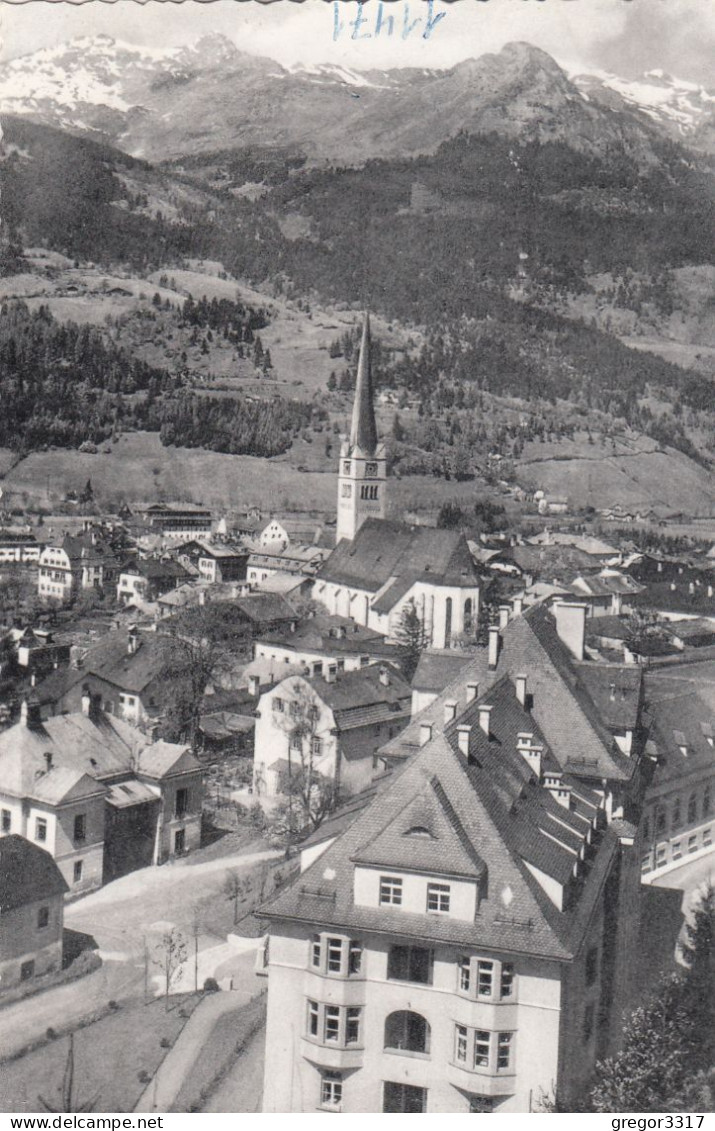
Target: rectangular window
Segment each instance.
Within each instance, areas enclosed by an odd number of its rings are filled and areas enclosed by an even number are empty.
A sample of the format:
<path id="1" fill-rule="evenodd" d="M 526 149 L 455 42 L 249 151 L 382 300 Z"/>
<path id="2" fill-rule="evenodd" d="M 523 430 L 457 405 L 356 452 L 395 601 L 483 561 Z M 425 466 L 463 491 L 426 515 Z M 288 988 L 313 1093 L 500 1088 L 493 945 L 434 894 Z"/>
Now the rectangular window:
<path id="1" fill-rule="evenodd" d="M 502 1070 L 509 1069 L 511 1063 L 512 1033 L 508 1032 L 498 1033 L 497 1069 Z"/>
<path id="2" fill-rule="evenodd" d="M 478 1095 L 471 1095 L 469 1102 L 469 1113 L 493 1113 L 495 1100 L 491 1097 Z"/>
<path id="3" fill-rule="evenodd" d="M 319 968 L 321 964 L 321 940 L 319 935 L 314 935 L 311 941 L 311 965 L 315 968 Z"/>
<path id="4" fill-rule="evenodd" d="M 687 819 L 687 823 L 690 824 L 694 823 L 697 819 L 697 798 L 695 794 L 692 794 L 689 799 L 688 804 Z"/>
<path id="5" fill-rule="evenodd" d="M 427 911 L 435 913 L 448 913 L 450 908 L 450 885 L 432 883 L 427 885 Z"/>
<path id="6" fill-rule="evenodd" d="M 324 1042 L 339 1043 L 340 1037 L 340 1009 L 336 1006 L 326 1005 L 324 1015 Z"/>
<path id="7" fill-rule="evenodd" d="M 361 1011 L 359 1007 L 348 1007 L 346 1015 L 346 1024 L 345 1041 L 346 1045 L 355 1044 L 359 1043 L 360 1031 L 360 1019 Z"/>
<path id="8" fill-rule="evenodd" d="M 342 1101 L 342 1091 L 343 1087 L 341 1074 L 336 1072 L 325 1071 L 322 1076 L 321 1083 L 321 1106 L 331 1108 L 339 1108 Z"/>
<path id="9" fill-rule="evenodd" d="M 431 950 L 425 948 L 395 945 L 391 947 L 388 959 L 388 965 L 387 976 L 389 980 L 405 981 L 422 984 L 431 984 L 432 978 L 433 955 Z"/>
<path id="10" fill-rule="evenodd" d="M 665 845 L 659 845 L 656 850 L 656 867 L 663 865 L 666 861 L 666 849 Z"/>
<path id="11" fill-rule="evenodd" d="M 489 1067 L 490 1040 L 490 1032 L 477 1030 L 475 1033 L 474 1056 L 474 1067 Z"/>
<path id="12" fill-rule="evenodd" d="M 284 701 L 280 698 L 276 696 L 273 701 L 274 708 L 276 712 L 280 713 L 284 713 Z"/>
<path id="13" fill-rule="evenodd" d="M 77 883 L 81 881 L 83 872 L 83 862 L 80 860 L 74 862 L 73 869 L 73 882 Z"/>
<path id="14" fill-rule="evenodd" d="M 321 756 L 322 752 L 322 739 L 318 737 L 313 737 L 311 741 L 311 747 L 312 755 L 317 757 Z"/>
<path id="15" fill-rule="evenodd" d="M 10 810 L 2 809 L 1 814 L 1 825 L 3 834 L 11 832 L 12 822 L 12 815 Z"/>
<path id="16" fill-rule="evenodd" d="M 39 842 L 46 842 L 47 838 L 47 821 L 42 818 L 37 818 L 35 825 L 35 839 Z"/>
<path id="17" fill-rule="evenodd" d="M 184 788 L 181 788 L 176 790 L 175 801 L 175 817 L 180 818 L 184 818 L 188 810 L 189 796 L 188 789 Z"/>
<path id="18" fill-rule="evenodd" d="M 348 967 L 348 975 L 356 975 L 360 974 L 362 967 L 362 946 L 360 942 L 351 939 L 349 944 Z"/>
<path id="19" fill-rule="evenodd" d="M 514 968 L 512 964 L 503 962 L 501 972 L 501 998 L 511 997 L 513 995 L 514 983 Z"/>
<path id="20" fill-rule="evenodd" d="M 585 984 L 589 986 L 593 985 L 596 979 L 598 971 L 598 948 L 590 948 L 586 954 L 585 969 Z"/>
<path id="21" fill-rule="evenodd" d="M 49 926 L 49 908 L 45 906 L 38 909 L 37 925 L 39 929 L 43 929 Z"/>
<path id="22" fill-rule="evenodd" d="M 692 853 L 697 851 L 697 835 L 693 835 L 688 838 L 688 853 Z"/>
<path id="23" fill-rule="evenodd" d="M 710 827 L 705 828 L 702 833 L 703 846 L 710 846 L 712 843 L 712 831 Z"/>
<path id="24" fill-rule="evenodd" d="M 379 890 L 379 902 L 381 906 L 400 906 L 402 903 L 402 879 L 397 877 L 387 876 L 381 876 Z"/>
<path id="25" fill-rule="evenodd" d="M 86 818 L 85 814 L 77 814 L 74 819 L 74 838 L 75 842 L 80 841 L 84 841 L 86 838 Z"/>
<path id="26" fill-rule="evenodd" d="M 461 991 L 468 992 L 471 984 L 471 960 L 467 957 L 462 957 L 459 962 L 459 988 Z"/>
<path id="27" fill-rule="evenodd" d="M 493 963 L 490 961 L 479 961 L 477 967 L 477 992 L 478 996 L 491 996 L 493 987 Z"/>
<path id="28" fill-rule="evenodd" d="M 386 1081 L 384 1085 L 383 1098 L 383 1113 L 425 1113 L 427 1109 L 427 1089 L 411 1085 Z"/>
<path id="29" fill-rule="evenodd" d="M 310 1036 L 317 1037 L 319 1032 L 319 1010 L 318 1003 L 308 999 L 308 1032 Z"/>
<path id="30" fill-rule="evenodd" d="M 468 1031 L 466 1027 L 457 1025 L 455 1036 L 455 1061 L 462 1063 L 466 1063 L 467 1057 Z"/>
<path id="31" fill-rule="evenodd" d="M 681 841 L 674 841 L 672 844 L 672 859 L 675 860 L 682 858 Z"/>
<path id="32" fill-rule="evenodd" d="M 671 827 L 674 831 L 678 829 L 681 823 L 681 814 L 680 799 L 676 799 L 673 804 L 671 819 Z"/>
<path id="33" fill-rule="evenodd" d="M 340 973 L 342 969 L 342 939 L 331 937 L 327 939 L 327 968 L 329 972 Z"/>

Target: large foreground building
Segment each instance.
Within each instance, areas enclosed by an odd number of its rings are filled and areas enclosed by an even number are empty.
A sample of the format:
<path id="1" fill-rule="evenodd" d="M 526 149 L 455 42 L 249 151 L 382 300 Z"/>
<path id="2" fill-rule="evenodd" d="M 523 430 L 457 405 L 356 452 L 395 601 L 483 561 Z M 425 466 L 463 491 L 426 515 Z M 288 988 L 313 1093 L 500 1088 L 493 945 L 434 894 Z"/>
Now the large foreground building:
<path id="1" fill-rule="evenodd" d="M 573 1096 L 585 1084 L 597 1059 L 617 1047 L 623 1013 L 632 1005 L 640 906 L 640 851 L 637 828 L 643 781 L 640 675 L 612 665 L 595 674 L 581 662 L 585 609 L 565 606 L 558 621 L 540 607 L 512 620 L 393 741 L 381 751 L 398 768 L 339 837 L 310 847 L 310 862 L 300 877 L 263 909 L 271 924 L 268 957 L 269 988 L 264 1107 L 266 1112 L 530 1112 L 544 1095 Z"/>

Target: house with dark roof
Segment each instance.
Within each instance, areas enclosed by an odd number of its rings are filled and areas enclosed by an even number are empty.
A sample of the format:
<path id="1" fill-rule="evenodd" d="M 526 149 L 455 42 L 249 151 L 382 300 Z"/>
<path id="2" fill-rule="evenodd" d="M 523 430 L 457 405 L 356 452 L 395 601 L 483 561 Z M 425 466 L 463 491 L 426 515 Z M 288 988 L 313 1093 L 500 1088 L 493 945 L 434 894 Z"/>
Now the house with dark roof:
<path id="1" fill-rule="evenodd" d="M 49 853 L 20 835 L 12 834 L 0 839 L 0 993 L 20 984 L 59 970 L 62 964 L 63 906 L 67 886 L 57 865 Z"/>
<path id="2" fill-rule="evenodd" d="M 651 751 L 656 760 L 655 772 L 646 795 L 642 826 L 642 872 L 646 881 L 680 866 L 687 859 L 712 855 L 715 820 L 715 659 L 689 663 L 685 657 L 682 662 L 649 670 L 645 675 L 646 693 L 651 720 L 649 736 Z"/>
<path id="3" fill-rule="evenodd" d="M 282 680 L 261 696 L 258 703 L 254 759 L 254 792 L 259 799 L 275 799 L 291 791 L 291 778 L 307 774 L 325 779 L 338 796 L 348 796 L 365 788 L 384 768 L 377 755 L 381 746 L 399 733 L 410 717 L 411 690 L 396 668 L 386 664 L 365 666 L 353 671 L 338 671 L 337 664 L 329 663 L 321 674 L 308 676 L 294 675 Z"/>
<path id="4" fill-rule="evenodd" d="M 386 660 L 399 665 L 403 652 L 399 645 L 388 643 L 382 635 L 357 623 L 349 618 L 320 613 L 315 613 L 288 627 L 258 634 L 253 643 L 253 658 L 273 661 L 277 665 L 283 664 L 298 665 L 311 674 L 321 674 L 328 664 L 334 664 L 339 672 L 352 670 Z"/>
<path id="5" fill-rule="evenodd" d="M 387 519 L 387 471 L 385 446 L 378 442 L 371 375 L 369 318 L 365 315 L 350 435 L 342 441 L 338 472 L 337 547 L 317 572 L 312 594 L 331 614 L 347 617 L 388 637 L 394 636 L 406 608 L 413 607 L 420 618 L 428 645 L 448 648 L 455 636 L 471 632 L 478 618 L 480 589 L 479 576 L 465 536 L 459 532 L 433 529 Z"/>
<path id="6" fill-rule="evenodd" d="M 151 739 L 126 723 L 103 712 L 85 684 L 80 712 L 42 719 L 37 701 L 25 700 L 18 724 L 0 733 L 0 836 L 19 834 L 50 853 L 57 864 L 72 896 L 80 895 L 136 868 L 163 862 L 171 856 L 182 854 L 199 845 L 203 788 L 201 768 L 187 747 Z"/>
<path id="7" fill-rule="evenodd" d="M 163 557 L 148 557 L 136 559 L 122 566 L 119 575 L 117 586 L 117 600 L 125 605 L 138 599 L 147 603 L 177 588 L 188 580 L 189 575 L 180 563 L 171 558 Z"/>
<path id="8" fill-rule="evenodd" d="M 90 528 L 79 536 L 65 535 L 61 543 L 46 545 L 40 554 L 38 573 L 38 594 L 41 599 L 54 603 L 67 604 L 85 590 L 114 588 L 120 564 L 116 554 L 101 530 Z"/>
<path id="9" fill-rule="evenodd" d="M 415 720 L 419 742 L 413 755 L 369 797 L 341 817 L 333 836 L 314 835 L 301 876 L 260 910 L 271 926 L 267 953 L 268 1001 L 264 1112 L 312 1111 L 433 1113 L 528 1112 L 539 1093 L 569 1099 L 585 1085 L 596 1061 L 617 1047 L 624 1009 L 632 1002 L 640 884 L 635 827 L 609 814 L 606 795 L 563 764 L 564 733 L 554 732 L 558 750 L 538 716 L 525 679 L 504 666 L 482 690 L 476 682 L 458 683 Z"/>

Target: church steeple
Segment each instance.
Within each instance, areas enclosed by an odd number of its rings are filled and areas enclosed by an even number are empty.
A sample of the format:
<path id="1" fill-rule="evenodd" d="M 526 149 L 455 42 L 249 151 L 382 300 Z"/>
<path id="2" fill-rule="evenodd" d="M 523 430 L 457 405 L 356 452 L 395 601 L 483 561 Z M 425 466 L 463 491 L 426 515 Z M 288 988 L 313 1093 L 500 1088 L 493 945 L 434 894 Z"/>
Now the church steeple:
<path id="1" fill-rule="evenodd" d="M 371 367 L 371 348 L 369 315 L 365 313 L 357 372 L 355 396 L 349 437 L 344 437 L 341 447 L 338 486 L 337 541 L 346 538 L 352 540 L 362 524 L 369 517 L 384 518 L 386 511 L 386 454 L 384 445 L 379 443 L 374 409 Z"/>
<path id="2" fill-rule="evenodd" d="M 377 444 L 377 431 L 374 411 L 371 366 L 371 346 L 369 313 L 365 312 L 357 373 L 357 377 L 350 436 L 350 445 L 352 449 L 358 448 L 367 455 L 374 454 Z"/>

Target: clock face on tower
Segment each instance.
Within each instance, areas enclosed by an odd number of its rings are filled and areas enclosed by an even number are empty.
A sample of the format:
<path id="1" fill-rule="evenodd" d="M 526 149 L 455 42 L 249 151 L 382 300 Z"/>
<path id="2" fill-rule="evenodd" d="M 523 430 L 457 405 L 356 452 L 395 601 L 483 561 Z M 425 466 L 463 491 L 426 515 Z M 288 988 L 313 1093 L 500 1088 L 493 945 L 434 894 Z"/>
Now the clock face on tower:
<path id="1" fill-rule="evenodd" d="M 366 465 L 366 469 L 365 471 L 366 477 L 377 477 L 378 473 L 378 464 L 375 462 L 368 462 Z"/>

